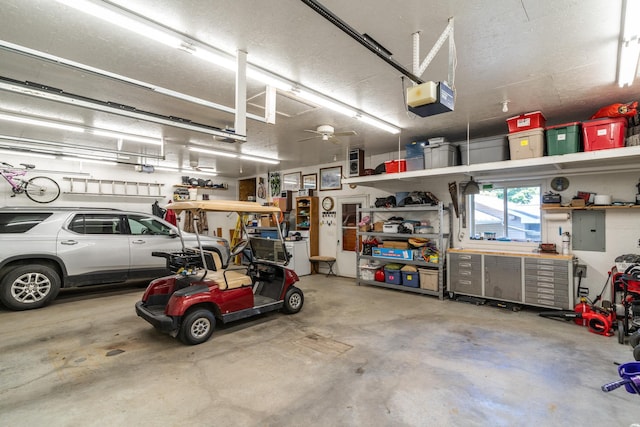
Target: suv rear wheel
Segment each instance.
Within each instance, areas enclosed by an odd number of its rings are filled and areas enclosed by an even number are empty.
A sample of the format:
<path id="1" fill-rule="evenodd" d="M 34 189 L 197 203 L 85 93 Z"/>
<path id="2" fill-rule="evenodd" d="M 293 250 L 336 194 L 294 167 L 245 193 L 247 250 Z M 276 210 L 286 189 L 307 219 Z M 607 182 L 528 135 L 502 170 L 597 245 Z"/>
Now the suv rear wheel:
<path id="1" fill-rule="evenodd" d="M 61 283 L 58 273 L 53 269 L 45 265 L 33 264 L 16 267 L 8 271 L 4 276 L 1 283 L 0 294 L 0 301 L 8 308 L 15 310 L 23 310 L 39 308 L 51 302 L 57 295 L 60 289 Z"/>

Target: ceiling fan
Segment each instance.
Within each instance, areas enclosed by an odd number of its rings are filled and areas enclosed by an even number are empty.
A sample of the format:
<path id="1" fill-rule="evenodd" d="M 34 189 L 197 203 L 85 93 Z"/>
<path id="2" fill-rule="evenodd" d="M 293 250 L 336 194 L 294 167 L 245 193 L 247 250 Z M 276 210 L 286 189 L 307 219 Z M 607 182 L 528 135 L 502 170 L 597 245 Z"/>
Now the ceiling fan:
<path id="1" fill-rule="evenodd" d="M 304 131 L 316 134 L 317 135 L 311 137 L 298 140 L 300 142 L 315 139 L 320 139 L 324 141 L 330 141 L 335 144 L 341 143 L 337 137 L 344 136 L 348 136 L 357 135 L 356 131 L 350 130 L 352 131 L 336 132 L 334 131 L 334 127 L 329 125 L 319 125 L 316 130 L 309 130 L 305 129 Z"/>

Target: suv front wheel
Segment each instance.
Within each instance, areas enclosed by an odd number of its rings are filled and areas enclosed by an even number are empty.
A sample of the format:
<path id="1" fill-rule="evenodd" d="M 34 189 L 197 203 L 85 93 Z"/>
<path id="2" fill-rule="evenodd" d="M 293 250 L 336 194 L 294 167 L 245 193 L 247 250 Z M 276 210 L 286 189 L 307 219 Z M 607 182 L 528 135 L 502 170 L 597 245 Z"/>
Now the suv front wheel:
<path id="1" fill-rule="evenodd" d="M 45 265 L 33 264 L 16 267 L 8 271 L 2 280 L 0 291 L 0 301 L 8 308 L 15 310 L 23 310 L 39 308 L 51 302 L 57 295 L 60 289 L 61 283 L 58 273 L 53 269 Z"/>

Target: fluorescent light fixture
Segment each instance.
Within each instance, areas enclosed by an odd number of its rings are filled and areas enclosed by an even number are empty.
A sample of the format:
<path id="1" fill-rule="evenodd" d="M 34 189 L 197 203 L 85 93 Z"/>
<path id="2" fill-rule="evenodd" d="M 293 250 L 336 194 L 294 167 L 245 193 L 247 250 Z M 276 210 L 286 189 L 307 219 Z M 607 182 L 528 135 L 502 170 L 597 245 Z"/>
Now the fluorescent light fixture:
<path id="1" fill-rule="evenodd" d="M 94 159 L 90 159 L 78 156 L 64 156 L 60 159 L 67 161 L 71 161 L 87 163 L 91 163 L 98 164 L 114 166 L 119 164 L 118 163 L 114 161 L 100 160 Z"/>
<path id="2" fill-rule="evenodd" d="M 373 126 L 386 131 L 393 134 L 397 134 L 400 133 L 400 129 L 394 126 L 375 118 L 365 115 L 361 115 L 356 117 L 360 121 L 367 123 Z"/>
<path id="3" fill-rule="evenodd" d="M 85 132 L 84 128 L 80 126 L 71 125 L 49 120 L 43 119 L 37 119 L 28 117 L 20 116 L 2 112 L 0 112 L 0 120 L 4 120 L 9 121 L 37 126 L 46 127 L 57 129 L 64 130 L 81 133 Z"/>
<path id="4" fill-rule="evenodd" d="M 154 166 L 154 170 L 156 171 L 175 172 L 180 172 L 181 170 L 177 168 L 173 168 L 161 166 Z"/>
<path id="5" fill-rule="evenodd" d="M 623 6 L 623 25 L 621 33 L 620 42 L 618 70 L 618 83 L 620 87 L 632 85 L 637 75 L 638 68 L 638 64 L 640 57 L 640 18 L 640 0 L 625 0 Z"/>
<path id="6" fill-rule="evenodd" d="M 248 160 L 252 161 L 265 163 L 272 164 L 279 164 L 281 160 L 275 159 L 264 158 L 247 155 L 240 155 L 239 158 L 244 160 Z"/>
<path id="7" fill-rule="evenodd" d="M 306 90 L 298 89 L 291 92 L 299 97 L 312 102 L 316 104 L 353 118 L 357 115 L 357 111 L 351 108 L 345 106 L 341 104 L 326 97 L 321 96 L 310 92 Z"/>
<path id="8" fill-rule="evenodd" d="M 103 129 L 91 129 L 89 133 L 99 136 L 109 137 L 148 144 L 155 145 L 162 145 L 162 140 L 154 138 L 131 134 L 115 131 Z"/>
<path id="9" fill-rule="evenodd" d="M 57 157 L 54 155 L 50 154 L 36 153 L 25 151 L 17 150 L 13 151 L 7 150 L 0 150 L 0 154 L 6 155 L 10 155 L 22 157 L 29 157 L 49 159 L 54 159 Z"/>
<path id="10" fill-rule="evenodd" d="M 237 64 L 234 56 L 221 50 L 187 37 L 169 28 L 162 26 L 124 9 L 111 4 L 95 0 L 56 0 L 59 2 L 104 20 L 171 47 L 179 49 L 209 62 L 237 72 Z M 247 63 L 247 77 L 252 78 L 281 90 L 291 92 L 295 95 L 321 106 L 352 118 L 358 118 L 364 122 L 393 134 L 398 134 L 400 129 L 366 113 L 360 112 L 356 109 L 312 89 L 303 87 L 297 83 L 250 63 Z M 246 139 L 236 138 L 242 142 Z"/>
<path id="11" fill-rule="evenodd" d="M 218 53 L 210 49 L 206 49 L 201 47 L 194 47 L 194 50 L 186 50 L 190 53 L 197 57 L 214 64 L 230 70 L 235 71 L 237 67 L 234 59 L 230 54 L 228 57 Z"/>
<path id="12" fill-rule="evenodd" d="M 173 48 L 179 48 L 183 43 L 182 39 L 169 33 L 166 28 L 139 17 L 138 16 L 104 2 L 97 2 L 86 0 L 57 0 L 59 2 L 93 16 L 111 23 L 127 30 L 132 31 L 138 34 Z"/>
<path id="13" fill-rule="evenodd" d="M 224 152 L 225 151 L 212 150 L 204 149 L 196 147 L 189 147 L 189 151 L 191 151 L 218 156 L 220 156 L 234 158 L 238 157 L 238 155 L 234 153 Z"/>
<path id="14" fill-rule="evenodd" d="M 211 176 L 217 176 L 218 174 L 216 173 L 208 172 L 200 170 L 195 170 L 185 171 L 183 170 L 184 173 L 194 174 L 198 175 Z"/>
<path id="15" fill-rule="evenodd" d="M 217 172 L 215 168 L 205 167 L 199 166 L 198 169 L 199 170 L 203 172 L 211 173 L 215 173 Z"/>

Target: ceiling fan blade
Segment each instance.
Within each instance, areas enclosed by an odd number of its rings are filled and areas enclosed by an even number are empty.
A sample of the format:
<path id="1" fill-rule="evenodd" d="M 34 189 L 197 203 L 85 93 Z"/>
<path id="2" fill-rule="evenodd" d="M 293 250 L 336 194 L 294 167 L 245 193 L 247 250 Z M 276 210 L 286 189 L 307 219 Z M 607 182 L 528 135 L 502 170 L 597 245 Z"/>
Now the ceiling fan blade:
<path id="1" fill-rule="evenodd" d="M 329 138 L 328 138 L 330 142 L 337 145 L 341 143 L 341 141 L 340 139 L 335 137 L 336 134 L 329 136 Z"/>
<path id="2" fill-rule="evenodd" d="M 357 135 L 357 132 L 353 131 L 336 132 L 332 135 L 339 136 L 350 136 Z"/>
<path id="3" fill-rule="evenodd" d="M 297 142 L 301 142 L 311 140 L 320 138 L 322 136 L 312 136 L 314 137 L 310 137 L 297 140 Z"/>
<path id="4" fill-rule="evenodd" d="M 316 134 L 321 135 L 324 133 L 314 130 L 310 130 L 306 129 L 303 131 L 312 133 Z"/>

